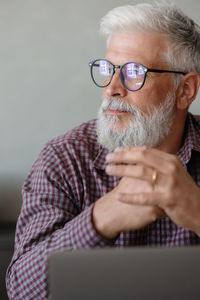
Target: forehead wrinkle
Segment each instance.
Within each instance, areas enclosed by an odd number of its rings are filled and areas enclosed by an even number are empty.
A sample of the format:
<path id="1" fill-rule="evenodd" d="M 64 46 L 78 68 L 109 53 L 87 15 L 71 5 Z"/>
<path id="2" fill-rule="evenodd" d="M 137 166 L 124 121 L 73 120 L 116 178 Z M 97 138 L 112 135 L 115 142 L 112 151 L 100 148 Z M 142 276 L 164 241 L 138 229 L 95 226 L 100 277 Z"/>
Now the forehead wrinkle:
<path id="1" fill-rule="evenodd" d="M 157 68 L 160 66 L 164 67 L 167 66 L 166 59 L 167 49 L 167 41 L 166 36 L 160 34 L 154 33 L 153 34 L 128 32 L 120 33 L 113 36 L 113 37 L 108 45 L 106 53 L 106 58 L 114 64 L 120 65 L 132 61 L 140 63 L 145 66 L 151 68 Z M 145 49 L 149 49 L 146 52 Z"/>

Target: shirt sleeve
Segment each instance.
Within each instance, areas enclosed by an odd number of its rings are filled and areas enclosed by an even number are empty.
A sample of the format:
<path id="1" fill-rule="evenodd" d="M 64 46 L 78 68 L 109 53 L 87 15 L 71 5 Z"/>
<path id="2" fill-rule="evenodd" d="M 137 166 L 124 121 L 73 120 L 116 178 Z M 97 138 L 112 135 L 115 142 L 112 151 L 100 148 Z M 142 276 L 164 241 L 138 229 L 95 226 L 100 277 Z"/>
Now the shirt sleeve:
<path id="1" fill-rule="evenodd" d="M 73 185 L 80 188 L 80 183 L 73 167 L 68 164 L 63 165 L 63 162 L 50 145 L 41 152 L 40 156 L 34 165 L 25 182 L 23 188 L 23 202 L 21 212 L 17 223 L 14 254 L 10 265 L 7 271 L 6 280 L 7 288 L 9 299 L 47 299 L 47 260 L 50 253 L 54 251 L 71 250 L 99 247 L 111 246 L 114 242 L 103 239 L 95 230 L 92 223 L 92 215 L 93 203 L 81 209 L 80 204 L 74 197 L 73 189 Z M 66 180 L 66 171 L 69 175 L 69 180 Z"/>

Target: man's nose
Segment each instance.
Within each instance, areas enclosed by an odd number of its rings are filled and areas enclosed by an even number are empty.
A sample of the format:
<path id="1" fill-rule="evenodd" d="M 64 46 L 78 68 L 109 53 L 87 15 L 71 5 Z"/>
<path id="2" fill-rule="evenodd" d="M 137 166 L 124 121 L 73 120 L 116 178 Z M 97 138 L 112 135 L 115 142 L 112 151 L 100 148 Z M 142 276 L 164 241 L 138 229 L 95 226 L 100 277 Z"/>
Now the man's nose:
<path id="1" fill-rule="evenodd" d="M 127 94 L 127 90 L 123 85 L 120 78 L 120 74 L 119 70 L 116 70 L 112 78 L 111 82 L 108 86 L 103 89 L 103 94 L 106 98 L 115 97 L 125 97 Z"/>

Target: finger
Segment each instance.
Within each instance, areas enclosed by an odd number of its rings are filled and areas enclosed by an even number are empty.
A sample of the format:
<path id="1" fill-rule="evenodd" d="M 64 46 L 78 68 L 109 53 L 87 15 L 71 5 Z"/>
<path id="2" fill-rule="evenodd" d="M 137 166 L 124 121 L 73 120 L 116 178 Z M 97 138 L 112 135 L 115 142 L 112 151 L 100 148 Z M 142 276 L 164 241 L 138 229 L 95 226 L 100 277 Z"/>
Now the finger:
<path id="1" fill-rule="evenodd" d="M 129 164 L 142 164 L 154 169 L 157 169 L 159 172 L 164 173 L 169 173 L 170 170 L 177 160 L 178 160 L 176 156 L 167 153 L 162 151 L 144 146 L 145 147 L 125 147 L 125 149 L 111 153 L 107 155 L 106 159 L 108 163 Z"/>
<path id="2" fill-rule="evenodd" d="M 107 175 L 108 174 L 113 176 L 122 177 L 131 177 L 148 181 L 151 183 L 152 183 L 152 175 L 154 170 L 150 168 L 143 165 L 108 165 L 106 168 Z"/>
<path id="3" fill-rule="evenodd" d="M 161 208 L 163 208 L 162 202 L 163 203 L 165 202 L 163 194 L 157 192 L 154 192 L 150 193 L 139 193 L 135 194 L 121 193 L 118 201 L 129 204 L 153 206 L 157 206 Z"/>

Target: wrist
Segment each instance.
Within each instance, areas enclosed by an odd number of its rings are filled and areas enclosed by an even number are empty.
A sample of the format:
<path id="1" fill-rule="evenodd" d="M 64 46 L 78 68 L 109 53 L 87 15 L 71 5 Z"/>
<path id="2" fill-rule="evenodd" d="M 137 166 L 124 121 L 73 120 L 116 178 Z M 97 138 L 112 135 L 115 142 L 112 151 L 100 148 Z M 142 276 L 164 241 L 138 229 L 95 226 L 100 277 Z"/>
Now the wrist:
<path id="1" fill-rule="evenodd" d="M 103 213 L 104 210 L 101 204 L 99 199 L 94 205 L 93 207 L 92 214 L 92 221 L 94 228 L 99 235 L 108 240 L 112 240 L 116 238 L 117 237 L 119 233 L 114 231 L 110 222 L 111 221 L 107 221 L 107 219 Z"/>

